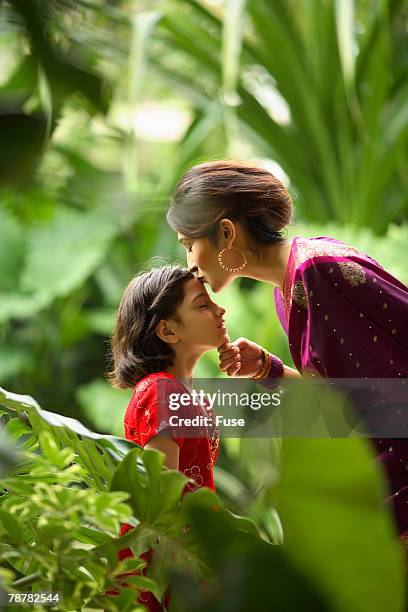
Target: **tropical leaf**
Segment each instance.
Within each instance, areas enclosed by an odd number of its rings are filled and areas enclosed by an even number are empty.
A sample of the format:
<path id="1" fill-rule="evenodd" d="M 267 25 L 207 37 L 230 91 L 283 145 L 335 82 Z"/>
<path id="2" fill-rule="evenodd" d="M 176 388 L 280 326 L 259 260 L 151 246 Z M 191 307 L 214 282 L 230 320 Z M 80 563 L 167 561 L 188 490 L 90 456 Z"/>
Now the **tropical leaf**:
<path id="1" fill-rule="evenodd" d="M 207 561 L 218 577 L 217 581 L 212 580 L 207 587 L 206 591 L 188 575 L 173 574 L 173 590 L 177 603 L 177 609 L 206 611 L 232 609 L 238 611 L 253 609 L 265 610 L 270 609 L 271 603 L 279 610 L 292 610 L 296 609 L 328 611 L 333 610 L 324 593 L 320 593 L 315 584 L 302 576 L 297 569 L 286 556 L 283 548 L 268 544 L 258 537 L 249 523 L 238 519 L 220 508 L 214 495 L 209 491 L 202 490 L 189 496 L 184 501 L 184 509 L 206 554 Z M 260 587 L 268 583 L 268 588 Z M 241 536 L 236 538 L 237 530 Z"/>
<path id="2" fill-rule="evenodd" d="M 390 510 L 382 503 L 387 490 L 377 467 L 374 463 L 368 441 L 359 439 L 287 439 L 283 440 L 281 460 L 281 479 L 271 496 L 279 511 L 285 534 L 285 548 L 297 567 L 305 571 L 312 581 L 318 581 L 339 610 L 357 611 L 392 610 L 398 611 L 403 608 L 404 594 L 404 581 L 402 553 L 397 540 Z M 375 536 L 376 554 L 372 554 L 372 540 Z M 293 491 L 296 491 L 296 504 L 293 504 Z M 388 586 L 385 592 L 382 586 L 385 580 Z"/>
<path id="3" fill-rule="evenodd" d="M 219 96 L 223 87 L 219 74 L 230 74 L 241 103 L 235 108 L 246 134 L 262 149 L 262 153 L 276 160 L 285 170 L 298 194 L 297 206 L 304 219 L 325 221 L 330 219 L 363 227 L 369 222 L 376 233 L 384 233 L 390 220 L 401 218 L 407 204 L 400 169 L 403 151 L 408 135 L 401 121 L 408 107 L 402 103 L 404 83 L 400 78 L 393 84 L 392 49 L 389 12 L 394 19 L 402 10 L 402 3 L 382 2 L 372 14 L 362 5 L 354 9 L 354 2 L 293 2 L 254 0 L 247 2 L 247 14 L 251 23 L 243 29 L 240 79 L 236 79 L 240 31 L 238 26 L 229 39 L 228 71 L 225 56 L 218 54 L 220 31 L 229 32 L 228 23 L 239 13 L 238 23 L 242 23 L 242 3 L 234 3 L 234 11 L 229 11 L 226 3 L 223 13 L 208 9 L 202 1 L 184 0 L 183 4 L 190 8 L 189 26 L 179 26 L 170 12 L 163 18 L 159 32 L 164 32 L 162 39 L 185 55 L 187 63 L 197 65 L 184 88 L 186 95 L 203 94 L 202 86 L 195 74 L 205 74 L 211 85 L 207 90 L 209 99 Z M 276 122 L 262 100 L 271 85 L 265 82 L 257 89 L 245 78 L 251 69 L 268 76 L 290 109 L 289 123 L 283 126 Z M 391 154 L 387 143 L 390 112 L 397 104 L 399 108 L 392 133 L 399 141 Z M 180 74 L 161 57 L 159 72 L 180 82 Z M 226 111 L 220 119 L 229 122 L 232 114 Z"/>
<path id="4" fill-rule="evenodd" d="M 28 238 L 29 248 L 26 266 L 22 276 L 22 286 L 24 290 L 34 292 L 38 295 L 46 295 L 53 297 L 66 295 L 82 283 L 96 268 L 103 260 L 112 239 L 117 234 L 118 228 L 113 216 L 91 213 L 87 214 L 61 208 L 56 214 L 52 222 L 32 230 Z"/>
<path id="5" fill-rule="evenodd" d="M 57 454 L 64 453 L 64 448 L 70 448 L 75 452 L 76 461 L 86 469 L 88 482 L 101 491 L 106 491 L 109 487 L 113 472 L 117 464 L 135 444 L 124 439 L 113 436 L 98 434 L 88 429 L 78 420 L 43 410 L 33 398 L 11 393 L 0 387 L 0 405 L 4 406 L 8 415 L 16 415 L 11 421 L 13 428 L 9 427 L 17 443 L 23 435 L 31 439 L 30 443 L 26 437 L 23 442 L 37 447 L 41 432 L 48 432 L 51 436 L 52 444 Z"/>

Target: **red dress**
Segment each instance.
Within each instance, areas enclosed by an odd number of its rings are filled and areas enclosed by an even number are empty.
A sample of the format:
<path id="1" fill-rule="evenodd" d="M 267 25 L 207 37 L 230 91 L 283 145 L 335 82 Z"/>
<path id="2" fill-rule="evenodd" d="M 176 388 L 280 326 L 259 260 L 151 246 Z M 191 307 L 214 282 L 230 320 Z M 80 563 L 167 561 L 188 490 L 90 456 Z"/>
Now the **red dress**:
<path id="1" fill-rule="evenodd" d="M 192 417 L 199 415 L 204 416 L 213 416 L 212 411 L 208 409 L 208 404 L 204 406 L 195 404 L 180 408 L 177 412 L 169 408 L 169 394 L 186 394 L 190 391 L 172 374 L 165 372 L 148 374 L 136 384 L 124 418 L 125 437 L 143 447 L 160 431 L 169 429 L 173 438 L 179 447 L 179 470 L 194 481 L 185 485 L 184 493 L 205 486 L 215 491 L 213 469 L 218 455 L 219 433 L 215 426 L 208 427 L 203 430 L 203 434 L 196 438 L 180 437 L 180 431 L 169 424 L 169 418 L 176 414 Z M 138 601 L 146 606 L 149 611 L 154 612 L 162 610 L 161 605 L 151 592 L 143 592 L 138 596 Z M 119 560 L 134 555 L 129 547 L 118 552 Z M 152 551 L 148 550 L 140 556 L 149 562 L 152 557 Z M 123 524 L 120 531 L 121 536 L 132 528 L 129 524 Z M 106 592 L 106 594 L 118 594 L 114 589 Z M 144 574 L 147 568 L 143 569 Z"/>

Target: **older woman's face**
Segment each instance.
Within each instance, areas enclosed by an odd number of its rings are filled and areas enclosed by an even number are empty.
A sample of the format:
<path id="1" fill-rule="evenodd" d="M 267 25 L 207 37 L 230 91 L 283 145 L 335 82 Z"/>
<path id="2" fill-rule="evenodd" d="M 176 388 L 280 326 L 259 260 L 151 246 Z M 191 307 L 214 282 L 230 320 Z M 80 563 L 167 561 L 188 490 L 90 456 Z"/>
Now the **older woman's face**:
<path id="1" fill-rule="evenodd" d="M 216 293 L 228 285 L 232 281 L 232 277 L 230 273 L 221 268 L 218 261 L 218 251 L 207 238 L 194 238 L 188 237 L 178 232 L 178 240 L 186 249 L 187 263 L 188 267 L 197 277 L 210 286 L 212 291 Z"/>

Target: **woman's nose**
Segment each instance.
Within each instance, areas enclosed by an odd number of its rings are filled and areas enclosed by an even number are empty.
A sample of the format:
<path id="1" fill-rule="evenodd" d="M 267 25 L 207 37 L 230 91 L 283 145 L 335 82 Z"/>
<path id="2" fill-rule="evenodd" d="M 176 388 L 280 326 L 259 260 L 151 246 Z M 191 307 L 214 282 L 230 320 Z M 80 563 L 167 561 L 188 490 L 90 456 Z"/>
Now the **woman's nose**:
<path id="1" fill-rule="evenodd" d="M 190 272 L 195 273 L 199 270 L 198 269 L 195 263 L 188 253 L 187 256 L 187 268 L 188 268 Z"/>

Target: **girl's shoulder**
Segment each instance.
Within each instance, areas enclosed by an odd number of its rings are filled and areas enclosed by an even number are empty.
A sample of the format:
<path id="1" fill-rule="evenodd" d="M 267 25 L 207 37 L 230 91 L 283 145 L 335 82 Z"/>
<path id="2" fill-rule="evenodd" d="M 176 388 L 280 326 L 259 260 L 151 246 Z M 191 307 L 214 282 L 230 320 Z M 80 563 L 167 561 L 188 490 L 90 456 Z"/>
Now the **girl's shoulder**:
<path id="1" fill-rule="evenodd" d="M 170 381 L 176 378 L 171 374 L 165 371 L 161 371 L 148 374 L 138 381 L 134 387 L 133 394 L 137 394 L 141 393 L 150 387 L 155 387 L 159 382 L 164 381 Z"/>
<path id="2" fill-rule="evenodd" d="M 133 440 L 142 445 L 153 435 L 157 432 L 162 422 L 167 422 L 171 409 L 171 402 L 174 401 L 172 394 L 179 394 L 185 392 L 184 388 L 175 376 L 166 372 L 158 372 L 147 375 L 136 383 L 133 393 L 126 410 L 124 418 L 124 426 L 126 438 Z"/>
<path id="3" fill-rule="evenodd" d="M 162 398 L 164 399 L 171 393 L 183 391 L 183 386 L 174 375 L 164 371 L 148 374 L 136 383 L 132 395 L 129 405 L 130 406 L 137 404 L 138 405 L 155 402 Z"/>

